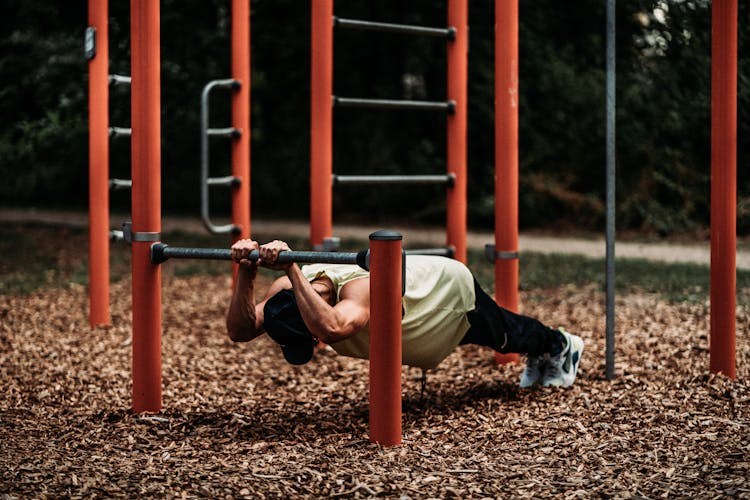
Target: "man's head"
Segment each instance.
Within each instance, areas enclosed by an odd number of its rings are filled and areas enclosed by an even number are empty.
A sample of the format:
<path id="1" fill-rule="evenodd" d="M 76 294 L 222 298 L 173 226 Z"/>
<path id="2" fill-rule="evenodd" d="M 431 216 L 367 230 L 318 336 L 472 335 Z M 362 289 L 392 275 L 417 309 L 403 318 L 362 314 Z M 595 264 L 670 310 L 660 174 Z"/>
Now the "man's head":
<path id="1" fill-rule="evenodd" d="M 292 364 L 299 365 L 307 363 L 313 357 L 313 350 L 318 341 L 311 333 L 305 324 L 297 305 L 294 293 L 290 288 L 279 292 L 268 300 L 264 308 L 264 327 L 269 336 L 280 345 L 285 359 Z"/>

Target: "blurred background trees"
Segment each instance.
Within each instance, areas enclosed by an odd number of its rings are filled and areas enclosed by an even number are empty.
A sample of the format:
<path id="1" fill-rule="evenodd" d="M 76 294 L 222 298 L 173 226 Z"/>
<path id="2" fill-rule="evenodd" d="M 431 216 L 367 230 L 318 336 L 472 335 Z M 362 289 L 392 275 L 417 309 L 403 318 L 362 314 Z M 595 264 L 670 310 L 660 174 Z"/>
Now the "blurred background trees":
<path id="1" fill-rule="evenodd" d="M 707 0 L 636 0 L 617 3 L 617 161 L 618 227 L 662 234 L 703 229 L 709 222 L 711 3 Z M 520 220 L 522 227 L 601 230 L 604 219 L 604 0 L 520 0 Z M 0 24 L 0 104 L 5 123 L 0 128 L 0 204 L 87 208 L 87 66 L 82 50 L 87 3 L 43 0 L 8 4 Z M 309 188 L 309 3 L 290 0 L 252 0 L 252 216 L 308 218 Z M 162 50 L 163 210 L 199 215 L 199 106 L 201 89 L 208 80 L 229 77 L 229 2 L 225 0 L 162 0 Z M 445 95 L 445 41 L 341 30 L 335 33 L 334 92 L 342 96 L 442 100 Z M 334 113 L 334 171 L 338 173 L 442 173 L 445 169 L 445 120 L 441 113 L 336 109 Z M 470 3 L 469 108 L 469 224 L 475 227 L 492 227 L 493 212 L 494 2 Z M 376 188 L 342 187 L 335 189 L 335 221 L 402 220 L 440 224 L 444 218 L 444 193 L 440 187 Z M 750 234 L 750 183 L 748 149 L 750 141 L 750 5 L 740 1 L 738 151 L 738 230 Z M 350 0 L 336 3 L 336 16 L 438 26 L 445 24 L 445 1 Z M 129 75 L 129 2 L 110 2 L 110 72 Z M 111 89 L 111 124 L 129 127 L 131 111 L 127 89 Z M 129 141 L 112 142 L 111 176 L 129 178 Z M 212 146 L 213 176 L 229 172 L 229 146 L 217 141 Z M 212 100 L 212 126 L 229 124 L 229 98 L 217 94 Z M 128 210 L 129 193 L 112 193 L 115 209 Z M 211 195 L 218 212 L 229 208 L 219 191 Z"/>

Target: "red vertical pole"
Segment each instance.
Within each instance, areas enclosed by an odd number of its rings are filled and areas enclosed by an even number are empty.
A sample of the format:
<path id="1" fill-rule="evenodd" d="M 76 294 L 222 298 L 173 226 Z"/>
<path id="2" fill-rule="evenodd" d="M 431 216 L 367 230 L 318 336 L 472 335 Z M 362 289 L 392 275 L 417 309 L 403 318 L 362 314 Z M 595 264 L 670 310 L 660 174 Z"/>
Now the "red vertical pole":
<path id="1" fill-rule="evenodd" d="M 371 298 L 370 313 L 370 441 L 385 446 L 395 446 L 401 444 L 401 419 L 402 415 L 401 382 L 402 349 L 401 338 L 402 284 L 403 260 L 401 234 L 391 231 L 378 231 L 370 235 L 370 292 Z"/>
<path id="2" fill-rule="evenodd" d="M 88 33 L 94 37 L 86 42 L 92 42 L 95 52 L 89 60 L 89 85 L 88 94 L 89 116 L 89 299 L 90 303 L 89 320 L 91 327 L 110 324 L 109 302 L 109 131 L 109 79 L 108 22 L 108 0 L 89 0 L 88 5 L 89 26 L 95 30 Z"/>
<path id="3" fill-rule="evenodd" d="M 518 0 L 495 0 L 495 212 L 495 299 L 502 307 L 517 312 L 519 307 L 518 222 L 518 38 Z M 496 360 L 501 363 L 518 362 L 518 354 L 496 354 Z"/>
<path id="4" fill-rule="evenodd" d="M 467 89 L 468 81 L 468 0 L 448 0 L 448 26 L 455 28 L 455 40 L 448 42 L 447 57 L 447 99 L 455 102 L 454 112 L 447 116 L 447 172 L 455 176 L 455 185 L 447 190 L 447 245 L 455 248 L 455 258 L 460 261 L 466 263 L 467 253 L 466 244 L 467 222 Z"/>
<path id="5" fill-rule="evenodd" d="M 310 198 L 310 243 L 313 248 L 323 248 L 324 239 L 332 236 L 332 117 L 333 75 L 333 0 L 312 0 L 311 6 L 311 106 L 310 181 L 311 185 Z"/>
<path id="6" fill-rule="evenodd" d="M 736 174 L 737 118 L 737 62 L 738 6 L 737 0 L 714 0 L 712 4 L 712 80 L 711 147 L 711 301 L 710 370 L 715 373 L 720 372 L 731 378 L 736 378 Z"/>
<path id="7" fill-rule="evenodd" d="M 250 147 L 251 142 L 250 113 L 251 80 L 250 65 L 250 11 L 249 0 L 232 0 L 232 31 L 231 38 L 232 54 L 231 58 L 232 78 L 240 82 L 240 87 L 232 93 L 232 126 L 240 131 L 242 135 L 233 141 L 232 150 L 232 175 L 242 180 L 241 184 L 233 190 L 232 201 L 232 216 L 233 224 L 241 229 L 237 238 L 248 238 L 250 234 Z"/>
<path id="8" fill-rule="evenodd" d="M 161 275 L 160 266 L 151 264 L 149 254 L 151 244 L 157 239 L 161 229 L 160 170 L 161 166 L 160 137 L 160 21 L 159 0 L 131 0 L 131 24 L 132 118 L 132 234 L 132 292 L 133 322 L 132 350 L 133 356 L 133 410 L 137 412 L 158 412 L 161 408 Z"/>
<path id="9" fill-rule="evenodd" d="M 234 225 L 240 228 L 240 234 L 235 236 L 235 240 L 241 238 L 248 238 L 250 234 L 250 147 L 251 142 L 250 113 L 251 80 L 250 65 L 250 11 L 249 0 L 232 0 L 231 64 L 232 68 L 232 78 L 240 82 L 240 87 L 232 93 L 232 126 L 240 131 L 241 135 L 233 141 L 232 150 L 232 172 L 233 176 L 241 179 L 241 184 L 233 190 L 232 201 L 232 220 Z"/>

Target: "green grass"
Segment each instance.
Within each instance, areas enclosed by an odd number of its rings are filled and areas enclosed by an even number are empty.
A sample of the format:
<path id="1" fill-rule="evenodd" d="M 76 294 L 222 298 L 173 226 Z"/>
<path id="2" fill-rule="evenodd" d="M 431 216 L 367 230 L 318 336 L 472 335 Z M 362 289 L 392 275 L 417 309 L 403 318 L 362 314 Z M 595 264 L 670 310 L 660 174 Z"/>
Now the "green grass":
<path id="1" fill-rule="evenodd" d="M 645 292 L 658 294 L 671 302 L 688 301 L 693 302 L 705 300 L 708 296 L 710 272 L 707 266 L 692 264 L 655 262 L 641 259 L 631 259 L 617 258 L 615 265 L 615 289 L 617 293 Z M 527 252 L 520 254 L 519 269 L 520 288 L 527 291 L 551 289 L 566 285 L 581 286 L 593 286 L 603 291 L 605 287 L 606 275 L 605 260 L 575 255 L 531 253 Z M 472 251 L 469 255 L 469 264 L 479 281 L 489 289 L 493 289 L 494 279 L 494 270 L 491 264 L 485 260 L 482 253 Z M 737 276 L 737 290 L 744 288 L 750 290 L 750 271 L 738 271 Z"/>
<path id="2" fill-rule="evenodd" d="M 687 301 L 691 302 L 702 301 L 707 298 L 710 288 L 710 270 L 708 266 L 682 263 L 663 263 L 639 259 L 628 259 L 620 258 L 615 261 L 615 290 L 620 293 L 637 292 L 656 293 L 673 302 Z M 605 286 L 606 275 L 604 259 L 594 259 L 576 256 L 554 254 L 548 255 L 533 253 L 521 255 L 521 288 L 531 290 L 545 287 L 545 283 L 551 282 L 557 285 L 571 284 L 581 286 L 594 283 L 603 291 Z M 737 271 L 737 289 L 750 289 L 750 271 Z"/>
<path id="3" fill-rule="evenodd" d="M 87 257 L 88 253 L 87 231 L 79 229 L 0 223 L 0 294 L 26 294 L 42 287 L 64 287 L 73 284 L 86 285 L 88 281 Z M 659 294 L 670 301 L 705 301 L 709 292 L 709 267 L 693 264 L 672 264 L 632 259 L 616 259 L 616 289 L 618 293 L 643 292 Z M 566 285 L 581 286 L 596 286 L 603 291 L 605 284 L 605 264 L 603 259 L 593 259 L 575 255 L 522 253 L 520 257 L 520 287 L 525 291 L 547 290 Z M 179 276 L 202 275 L 219 275 L 230 272 L 228 262 L 194 261 L 169 261 L 164 267 L 164 273 Z M 197 235 L 177 232 L 163 235 L 164 241 L 174 246 L 211 247 L 228 247 L 228 236 Z M 111 280 L 126 279 L 130 272 L 130 248 L 125 242 L 112 242 L 110 254 Z M 494 290 L 494 266 L 485 259 L 482 251 L 472 249 L 469 253 L 469 266 L 488 291 Z M 750 271 L 737 271 L 738 301 L 745 300 L 750 294 Z M 342 243 L 342 251 L 360 250 L 367 245 L 366 241 L 346 240 Z M 293 249 L 308 249 L 306 235 L 299 238 L 289 238 L 288 242 Z M 262 242 L 266 235 L 255 235 Z"/>

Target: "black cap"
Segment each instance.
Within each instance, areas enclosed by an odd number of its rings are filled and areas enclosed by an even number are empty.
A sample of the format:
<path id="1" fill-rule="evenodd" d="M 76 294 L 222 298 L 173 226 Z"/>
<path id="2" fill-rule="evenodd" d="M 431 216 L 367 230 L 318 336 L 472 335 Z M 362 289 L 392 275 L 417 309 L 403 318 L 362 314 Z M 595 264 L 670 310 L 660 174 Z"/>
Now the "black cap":
<path id="1" fill-rule="evenodd" d="M 301 365 L 307 363 L 312 358 L 314 347 L 318 341 L 311 333 L 305 324 L 297 305 L 294 293 L 290 288 L 279 292 L 268 300 L 264 308 L 264 327 L 269 336 L 280 345 L 285 358 L 290 364 Z"/>

